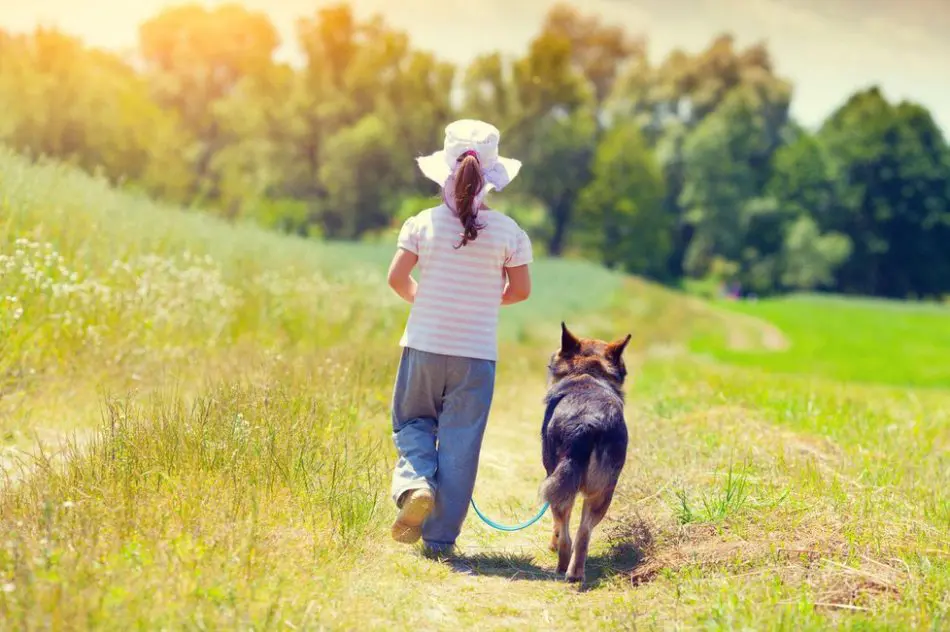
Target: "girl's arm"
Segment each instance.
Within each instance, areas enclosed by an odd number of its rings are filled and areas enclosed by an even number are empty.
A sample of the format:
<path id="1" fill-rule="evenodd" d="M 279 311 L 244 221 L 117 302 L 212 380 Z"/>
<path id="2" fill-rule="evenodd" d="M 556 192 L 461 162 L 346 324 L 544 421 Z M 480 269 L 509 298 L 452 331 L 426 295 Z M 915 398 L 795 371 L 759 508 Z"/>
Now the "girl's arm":
<path id="1" fill-rule="evenodd" d="M 528 265 L 524 265 L 513 267 L 505 268 L 507 279 L 506 286 L 502 298 L 502 305 L 512 305 L 524 301 L 530 296 L 531 290 L 531 279 Z"/>
<path id="2" fill-rule="evenodd" d="M 389 268 L 388 277 L 388 284 L 399 296 L 409 303 L 413 303 L 417 289 L 417 282 L 412 278 L 411 273 L 418 260 L 417 255 L 402 248 L 398 248 Z"/>

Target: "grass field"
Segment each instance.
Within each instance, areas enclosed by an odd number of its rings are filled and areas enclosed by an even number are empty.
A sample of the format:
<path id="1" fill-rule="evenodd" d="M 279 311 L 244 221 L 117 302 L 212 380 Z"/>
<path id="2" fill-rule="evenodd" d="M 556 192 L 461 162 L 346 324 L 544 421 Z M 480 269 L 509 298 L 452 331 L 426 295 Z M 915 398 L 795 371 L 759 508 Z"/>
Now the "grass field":
<path id="1" fill-rule="evenodd" d="M 761 350 L 750 352 L 727 348 L 715 340 L 699 340 L 694 348 L 710 353 L 720 360 L 743 366 L 761 366 L 778 372 L 812 374 L 841 380 L 923 387 L 950 387 L 950 307 L 933 304 L 919 304 L 888 301 L 843 299 L 835 297 L 802 295 L 782 299 L 753 302 L 724 302 L 723 306 L 735 312 L 763 319 L 777 326 L 791 340 L 788 349 L 778 353 Z"/>
<path id="2" fill-rule="evenodd" d="M 950 623 L 950 394 L 939 386 L 947 370 L 947 330 L 940 313 L 812 300 L 715 306 L 577 262 L 538 261 L 533 300 L 505 312 L 499 382 L 476 489 L 479 504 L 496 518 L 513 521 L 532 513 L 541 476 L 539 430 L 546 358 L 556 343 L 561 318 L 586 335 L 632 335 L 629 397 L 630 457 L 610 518 L 595 532 L 588 584 L 581 590 L 557 580 L 547 543 L 550 518 L 517 535 L 494 532 L 470 518 L 456 558 L 437 562 L 389 541 L 388 475 L 393 460 L 387 411 L 405 310 L 383 285 L 388 247 L 317 244 L 214 221 L 112 192 L 103 184 L 56 166 L 34 166 L 0 153 L 0 422 L 7 479 L 0 497 L 0 629 L 562 629 L 572 624 L 587 629 L 945 629 Z"/>

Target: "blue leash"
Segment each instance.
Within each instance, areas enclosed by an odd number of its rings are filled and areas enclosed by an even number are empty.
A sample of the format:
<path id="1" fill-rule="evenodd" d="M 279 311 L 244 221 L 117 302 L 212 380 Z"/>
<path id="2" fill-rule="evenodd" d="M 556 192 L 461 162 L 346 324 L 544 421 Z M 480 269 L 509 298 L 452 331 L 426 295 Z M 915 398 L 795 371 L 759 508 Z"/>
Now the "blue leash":
<path id="1" fill-rule="evenodd" d="M 545 502 L 535 516 L 526 522 L 512 526 L 503 525 L 496 522 L 484 515 L 480 510 L 473 496 L 471 504 L 475 512 L 481 520 L 494 529 L 507 532 L 515 532 L 526 528 L 534 524 L 542 517 L 549 507 L 549 503 Z"/>

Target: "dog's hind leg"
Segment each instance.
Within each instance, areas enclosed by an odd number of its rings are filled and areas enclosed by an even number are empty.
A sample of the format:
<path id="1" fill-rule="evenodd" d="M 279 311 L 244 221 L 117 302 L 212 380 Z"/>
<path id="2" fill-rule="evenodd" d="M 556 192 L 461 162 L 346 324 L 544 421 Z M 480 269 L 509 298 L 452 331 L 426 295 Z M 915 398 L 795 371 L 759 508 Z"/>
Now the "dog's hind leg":
<path id="1" fill-rule="evenodd" d="M 573 507 L 573 502 L 562 507 L 564 508 L 556 508 L 552 506 L 552 512 L 554 519 L 554 531 L 557 536 L 556 547 L 558 554 L 558 559 L 557 572 L 562 574 L 566 572 L 571 559 L 572 549 L 572 544 L 570 532 L 570 520 Z M 555 544 L 553 539 L 551 545 Z"/>
<path id="2" fill-rule="evenodd" d="M 582 514 L 573 549 L 573 555 L 567 573 L 567 580 L 573 582 L 582 582 L 585 577 L 585 568 L 592 531 L 604 518 L 611 503 L 614 490 L 612 486 L 594 496 L 585 498 L 582 510 Z"/>
<path id="3" fill-rule="evenodd" d="M 559 512 L 554 508 L 552 507 L 553 522 L 552 535 L 549 546 L 549 550 L 553 552 L 557 552 L 559 547 L 559 540 L 561 528 L 561 520 L 559 516 Z M 555 467 L 552 466 L 548 468 L 547 475 L 549 478 Z"/>

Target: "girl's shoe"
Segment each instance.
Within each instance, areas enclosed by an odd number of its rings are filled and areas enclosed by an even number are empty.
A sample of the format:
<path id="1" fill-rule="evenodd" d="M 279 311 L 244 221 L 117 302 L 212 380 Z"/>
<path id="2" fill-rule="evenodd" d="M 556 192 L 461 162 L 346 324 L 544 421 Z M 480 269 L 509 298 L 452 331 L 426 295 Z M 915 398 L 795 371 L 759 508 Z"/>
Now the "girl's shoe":
<path id="1" fill-rule="evenodd" d="M 432 510 L 434 505 L 435 499 L 434 495 L 430 489 L 425 488 L 408 491 L 404 496 L 399 513 L 392 526 L 392 536 L 398 543 L 411 544 L 417 542 L 421 536 L 421 527 Z"/>

